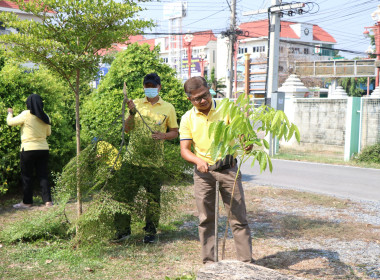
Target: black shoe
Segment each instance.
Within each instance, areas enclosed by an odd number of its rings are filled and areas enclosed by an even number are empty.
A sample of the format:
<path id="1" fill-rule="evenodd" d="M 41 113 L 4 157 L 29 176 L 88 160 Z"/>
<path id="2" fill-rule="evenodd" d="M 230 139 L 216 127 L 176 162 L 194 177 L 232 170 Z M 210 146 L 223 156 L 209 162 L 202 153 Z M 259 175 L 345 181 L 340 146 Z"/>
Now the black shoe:
<path id="1" fill-rule="evenodd" d="M 143 243 L 147 244 L 152 243 L 156 242 L 155 241 L 156 236 L 151 234 L 147 235 L 145 235 L 143 241 Z"/>

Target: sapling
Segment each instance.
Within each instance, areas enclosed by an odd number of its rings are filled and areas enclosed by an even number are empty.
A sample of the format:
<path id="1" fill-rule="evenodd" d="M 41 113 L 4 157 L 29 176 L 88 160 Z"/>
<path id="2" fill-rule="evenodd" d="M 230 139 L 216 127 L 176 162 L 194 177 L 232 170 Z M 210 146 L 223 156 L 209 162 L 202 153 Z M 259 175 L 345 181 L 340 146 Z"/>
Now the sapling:
<path id="1" fill-rule="evenodd" d="M 290 122 L 283 111 L 274 109 L 264 105 L 257 108 L 251 103 L 249 98 L 242 94 L 235 102 L 226 98 L 222 100 L 217 109 L 217 113 L 221 113 L 223 120 L 212 123 L 209 128 L 209 137 L 213 139 L 210 151 L 212 159 L 223 158 L 229 155 L 234 155 L 239 158 L 238 169 L 234 182 L 230 204 L 230 210 L 232 205 L 235 188 L 242 164 L 252 157 L 252 162 L 251 166 L 253 167 L 256 161 L 260 164 L 260 172 L 264 171 L 269 166 L 270 173 L 274 169 L 269 155 L 267 151 L 269 144 L 265 138 L 268 136 L 272 138 L 283 139 L 288 142 L 294 135 L 299 143 L 300 139 L 300 134 L 296 125 Z M 222 259 L 224 259 L 225 245 L 228 229 L 228 221 L 230 220 L 231 210 L 228 212 L 227 223 L 222 246 Z M 227 124 L 225 118 L 229 120 Z"/>

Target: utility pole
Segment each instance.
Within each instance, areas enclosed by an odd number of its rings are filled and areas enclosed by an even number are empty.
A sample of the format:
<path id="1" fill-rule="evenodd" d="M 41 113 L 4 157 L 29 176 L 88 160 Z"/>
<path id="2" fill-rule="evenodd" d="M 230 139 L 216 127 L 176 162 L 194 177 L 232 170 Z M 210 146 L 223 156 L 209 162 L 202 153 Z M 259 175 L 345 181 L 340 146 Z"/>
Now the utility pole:
<path id="1" fill-rule="evenodd" d="M 266 86 L 265 99 L 270 98 L 273 92 L 277 92 L 278 88 L 278 78 L 279 60 L 280 38 L 280 12 L 283 12 L 287 10 L 295 9 L 304 7 L 306 5 L 303 3 L 289 4 L 281 4 L 279 0 L 271 0 L 271 5 L 268 9 L 264 9 L 253 11 L 243 13 L 244 16 L 261 14 L 265 13 L 269 13 L 270 22 L 268 38 L 269 42 L 268 47 L 269 51 L 268 56 L 269 61 L 267 71 L 267 81 Z"/>
<path id="2" fill-rule="evenodd" d="M 280 19 L 280 12 L 283 12 L 287 10 L 295 9 L 304 7 L 306 5 L 303 3 L 289 4 L 281 4 L 281 0 L 271 0 L 271 6 L 267 9 L 260 10 L 243 13 L 243 15 L 253 15 L 257 14 L 268 13 L 269 19 L 268 50 L 267 77 L 265 97 L 265 104 L 270 106 L 274 106 L 277 111 L 278 97 L 278 78 L 279 60 L 280 38 L 280 28 L 281 24 Z M 269 155 L 272 156 L 276 153 L 277 139 L 272 139 L 272 135 L 270 135 L 269 140 Z M 270 98 L 272 98 L 272 93 L 274 98 L 269 104 L 268 100 Z"/>
<path id="3" fill-rule="evenodd" d="M 236 30 L 236 0 L 232 0 L 231 3 L 230 10 L 231 8 L 231 13 L 230 28 L 228 36 L 229 40 L 228 54 L 228 58 L 227 79 L 227 98 L 231 98 L 232 96 L 233 83 L 234 73 L 234 61 L 235 43 L 237 38 L 235 30 Z"/>
<path id="4" fill-rule="evenodd" d="M 269 46 L 268 44 L 269 52 L 269 62 L 267 72 L 268 77 L 266 98 L 271 98 L 273 92 L 277 92 L 278 88 L 278 71 L 279 67 L 280 33 L 280 27 L 281 25 L 279 13 L 275 13 L 271 12 L 270 15 L 270 27 L 269 25 L 270 34 L 268 34 L 269 40 Z M 271 0 L 271 5 L 276 6 L 280 4 L 280 0 Z"/>

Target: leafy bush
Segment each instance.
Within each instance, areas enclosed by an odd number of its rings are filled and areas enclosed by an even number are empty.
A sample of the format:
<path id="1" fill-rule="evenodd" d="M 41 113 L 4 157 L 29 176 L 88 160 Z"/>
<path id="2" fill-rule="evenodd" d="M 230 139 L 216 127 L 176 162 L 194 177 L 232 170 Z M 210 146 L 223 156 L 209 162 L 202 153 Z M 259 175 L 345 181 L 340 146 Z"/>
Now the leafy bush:
<path id="1" fill-rule="evenodd" d="M 114 223 L 114 217 L 118 214 L 131 214 L 134 220 L 144 219 L 147 195 L 142 186 L 147 185 L 154 180 L 158 180 L 163 183 L 161 205 L 161 217 L 169 216 L 172 210 L 172 206 L 176 204 L 178 188 L 172 186 L 190 180 L 190 165 L 183 160 L 180 155 L 179 146 L 168 142 L 160 143 L 164 145 L 147 145 L 150 135 L 136 130 L 138 141 L 132 150 L 127 146 L 123 146 L 117 160 L 117 152 L 120 144 L 111 147 L 110 142 L 121 141 L 120 133 L 116 133 L 108 138 L 101 136 L 102 140 L 91 144 L 81 152 L 79 157 L 80 171 L 80 180 L 83 200 L 87 201 L 84 214 L 71 224 L 79 226 L 79 233 L 75 239 L 81 243 L 91 243 L 108 240 L 116 234 L 116 227 Z M 73 158 L 64 168 L 62 173 L 57 179 L 53 200 L 63 205 L 76 198 L 76 158 Z M 155 159 L 154 164 L 146 158 L 147 153 Z M 114 129 L 121 131 L 121 125 Z"/>
<path id="2" fill-rule="evenodd" d="M 175 71 L 166 64 L 162 62 L 159 56 L 159 48 L 157 47 L 151 50 L 148 44 L 139 45 L 136 43 L 128 46 L 128 48 L 122 52 L 118 53 L 109 71 L 100 84 L 98 90 L 86 98 L 83 105 L 82 116 L 82 134 L 87 143 L 95 136 L 103 135 L 114 127 L 113 122 L 119 120 L 118 124 L 122 123 L 120 117 L 123 98 L 123 84 L 125 81 L 128 91 L 128 97 L 132 99 L 144 97 L 143 82 L 144 75 L 155 71 L 161 78 L 162 88 L 159 95 L 166 101 L 171 103 L 176 109 L 178 119 L 192 106 L 187 99 L 181 81 L 177 79 Z M 115 145 L 116 143 L 110 142 Z"/>
<path id="3" fill-rule="evenodd" d="M 14 115 L 17 115 L 27 108 L 25 102 L 29 94 L 36 93 L 41 95 L 44 100 L 44 109 L 50 117 L 52 121 L 52 135 L 47 139 L 50 147 L 50 158 L 49 167 L 52 172 L 58 172 L 67 162 L 72 157 L 74 150 L 74 143 L 72 139 L 74 135 L 74 127 L 72 119 L 73 113 L 73 107 L 71 102 L 66 95 L 67 89 L 63 83 L 48 71 L 42 67 L 38 70 L 25 69 L 10 61 L 6 61 L 3 68 L 0 69 L 0 112 L 2 112 L 2 118 L 0 118 L 0 193 L 12 188 L 18 185 L 20 174 L 19 160 L 20 140 L 20 127 L 9 127 L 6 123 L 6 112 L 8 107 L 14 108 Z"/>
<path id="4" fill-rule="evenodd" d="M 380 163 L 380 143 L 378 143 L 373 145 L 365 147 L 357 157 L 356 160 L 360 162 L 376 163 Z"/>

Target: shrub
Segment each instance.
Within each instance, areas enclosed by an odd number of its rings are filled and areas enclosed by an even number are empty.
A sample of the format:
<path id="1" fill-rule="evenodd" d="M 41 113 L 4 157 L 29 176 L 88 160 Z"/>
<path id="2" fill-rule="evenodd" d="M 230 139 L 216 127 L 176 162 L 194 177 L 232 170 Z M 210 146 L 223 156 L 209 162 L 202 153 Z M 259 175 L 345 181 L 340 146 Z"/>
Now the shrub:
<path id="1" fill-rule="evenodd" d="M 52 135 L 48 137 L 48 141 L 50 148 L 50 158 L 49 167 L 52 172 L 58 172 L 67 162 L 72 157 L 75 145 L 72 139 L 74 135 L 74 126 L 72 120 L 73 112 L 73 108 L 72 104 L 66 96 L 67 89 L 63 83 L 48 71 L 42 67 L 38 70 L 24 69 L 11 61 L 6 61 L 4 67 L 0 69 L 0 111 L 3 117 L 0 120 L 0 193 L 17 186 L 19 181 L 20 173 L 19 161 L 20 141 L 20 127 L 9 127 L 6 123 L 6 112 L 8 107 L 13 107 L 15 116 L 26 109 L 25 101 L 30 94 L 35 93 L 41 95 L 44 100 L 45 110 L 52 120 Z"/>
<path id="2" fill-rule="evenodd" d="M 171 214 L 172 206 L 176 204 L 178 189 L 172 186 L 176 184 L 182 184 L 190 179 L 190 165 L 183 160 L 180 155 L 179 146 L 168 142 L 163 145 L 164 153 L 159 145 L 147 145 L 150 136 L 143 133 L 137 137 L 140 141 L 134 145 L 133 151 L 127 146 L 123 146 L 117 161 L 117 152 L 120 146 L 113 147 L 109 143 L 116 140 L 121 141 L 120 134 L 116 133 L 109 138 L 101 136 L 101 140 L 91 144 L 82 151 L 79 157 L 80 167 L 80 180 L 83 200 L 87 201 L 84 214 L 71 224 L 78 225 L 80 230 L 76 238 L 77 242 L 84 243 L 92 243 L 107 240 L 115 236 L 116 230 L 113 217 L 117 214 L 131 214 L 134 220 L 144 219 L 147 195 L 142 186 L 148 184 L 153 180 L 158 180 L 166 186 L 162 189 L 161 212 L 162 218 Z M 73 158 L 64 168 L 57 180 L 53 200 L 63 205 L 76 197 L 76 158 Z M 145 157 L 148 153 L 150 159 L 155 158 L 154 163 Z M 101 143 L 106 143 L 107 149 L 102 148 Z M 121 130 L 121 126 L 118 126 L 115 130 Z M 141 133 L 137 129 L 136 133 Z"/>
<path id="3" fill-rule="evenodd" d="M 380 163 L 380 143 L 378 143 L 373 145 L 365 147 L 357 157 L 356 160 L 360 162 L 376 163 Z"/>
<path id="4" fill-rule="evenodd" d="M 181 81 L 177 79 L 175 71 L 166 64 L 162 62 L 159 56 L 159 48 L 155 47 L 152 51 L 148 44 L 139 45 L 136 43 L 128 46 L 128 48 L 122 52 L 118 53 L 108 73 L 102 80 L 97 91 L 87 97 L 83 105 L 82 116 L 83 139 L 89 142 L 94 136 L 98 137 L 113 129 L 114 125 L 113 122 L 117 121 L 121 113 L 123 97 L 123 83 L 126 82 L 128 93 L 130 99 L 140 98 L 144 97 L 143 82 L 144 75 L 155 71 L 161 78 L 162 88 L 159 95 L 166 101 L 171 103 L 176 109 L 178 119 L 192 106 L 187 99 Z M 121 120 L 119 118 L 119 125 Z M 115 145 L 116 143 L 110 142 Z"/>

